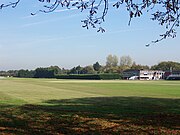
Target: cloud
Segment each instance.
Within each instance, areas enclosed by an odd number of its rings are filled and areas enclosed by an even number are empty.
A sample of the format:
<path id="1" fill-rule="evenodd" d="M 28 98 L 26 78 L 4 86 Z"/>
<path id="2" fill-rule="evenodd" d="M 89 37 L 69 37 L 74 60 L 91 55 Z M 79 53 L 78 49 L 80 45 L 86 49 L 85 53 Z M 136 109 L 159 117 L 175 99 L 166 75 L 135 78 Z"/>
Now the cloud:
<path id="1" fill-rule="evenodd" d="M 55 22 L 57 21 L 69 19 L 82 15 L 83 14 L 81 13 L 82 14 L 78 13 L 76 14 L 75 14 L 63 17 L 60 18 L 50 19 L 42 21 L 29 23 L 22 25 L 21 28 L 25 28 L 33 26 L 42 24 L 46 23 Z"/>
<path id="2" fill-rule="evenodd" d="M 33 18 L 37 16 L 29 15 L 27 16 L 22 17 L 22 19 L 24 19 Z"/>
<path id="3" fill-rule="evenodd" d="M 21 28 L 24 28 L 32 26 L 46 23 L 53 22 L 55 20 L 44 20 L 46 21 L 42 21 L 30 23 L 22 25 Z"/>
<path id="4" fill-rule="evenodd" d="M 56 13 L 69 11 L 75 10 L 79 10 L 78 9 L 74 7 L 75 8 L 65 9 L 55 10 L 54 12 Z"/>

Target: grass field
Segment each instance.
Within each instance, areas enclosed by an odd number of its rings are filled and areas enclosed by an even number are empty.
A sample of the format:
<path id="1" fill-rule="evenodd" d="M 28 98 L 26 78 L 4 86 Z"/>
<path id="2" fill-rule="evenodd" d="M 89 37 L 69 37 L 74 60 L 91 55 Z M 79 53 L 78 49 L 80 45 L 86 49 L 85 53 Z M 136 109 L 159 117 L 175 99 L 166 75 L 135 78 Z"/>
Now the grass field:
<path id="1" fill-rule="evenodd" d="M 64 80 L 48 79 L 28 79 L 6 78 L 2 78 L 0 81 L 0 135 L 18 134 L 55 134 L 53 135 L 62 134 L 139 134 L 180 134 L 180 81 L 122 81 L 117 80 L 111 81 Z"/>

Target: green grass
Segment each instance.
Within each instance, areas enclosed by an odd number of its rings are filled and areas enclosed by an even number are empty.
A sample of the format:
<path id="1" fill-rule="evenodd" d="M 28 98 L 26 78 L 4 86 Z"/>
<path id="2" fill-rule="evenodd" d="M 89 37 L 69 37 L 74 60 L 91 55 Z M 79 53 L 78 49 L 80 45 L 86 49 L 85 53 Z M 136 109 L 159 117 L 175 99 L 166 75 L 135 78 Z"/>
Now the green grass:
<path id="1" fill-rule="evenodd" d="M 4 79 L 0 81 L 0 94 L 1 92 L 0 102 L 6 102 L 10 103 L 11 99 L 13 104 L 17 103 L 13 101 L 17 99 L 18 105 L 20 100 L 22 104 L 23 103 L 43 103 L 44 100 L 55 99 L 69 99 L 73 98 L 96 97 L 112 97 L 116 96 L 131 97 L 129 96 L 137 97 L 141 97 L 164 98 L 180 98 L 180 82 L 178 81 L 172 82 L 174 81 L 75 81 L 77 80 L 72 81 L 47 79 Z"/>
<path id="2" fill-rule="evenodd" d="M 69 80 L 45 79 L 28 79 L 6 78 L 0 80 L 0 135 L 3 134 L 59 134 L 57 133 L 67 134 L 120 134 L 180 134 L 180 81 L 121 81 L 123 80 L 106 81 Z"/>

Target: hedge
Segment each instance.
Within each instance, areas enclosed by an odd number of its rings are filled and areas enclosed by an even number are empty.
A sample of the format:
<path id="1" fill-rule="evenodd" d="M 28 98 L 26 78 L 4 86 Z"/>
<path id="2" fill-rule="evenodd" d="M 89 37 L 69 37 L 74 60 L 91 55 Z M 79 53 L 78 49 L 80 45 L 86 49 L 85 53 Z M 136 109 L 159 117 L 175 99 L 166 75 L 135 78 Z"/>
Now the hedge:
<path id="1" fill-rule="evenodd" d="M 77 79 L 92 80 L 108 80 L 121 79 L 121 75 L 119 74 L 72 74 L 68 75 L 56 75 L 55 78 L 58 79 Z"/>

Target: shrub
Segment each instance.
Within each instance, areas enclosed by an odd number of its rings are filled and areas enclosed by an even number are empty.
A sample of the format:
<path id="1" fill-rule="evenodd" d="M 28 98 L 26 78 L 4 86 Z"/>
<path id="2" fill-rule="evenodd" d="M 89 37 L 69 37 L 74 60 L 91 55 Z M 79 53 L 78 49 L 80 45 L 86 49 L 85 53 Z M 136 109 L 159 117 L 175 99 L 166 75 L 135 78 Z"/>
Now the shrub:
<path id="1" fill-rule="evenodd" d="M 74 75 L 76 74 L 72 74 L 68 75 L 56 75 L 55 78 L 60 79 L 78 79 L 93 80 L 110 80 L 117 79 L 121 79 L 121 78 L 120 74 L 82 74 Z"/>

